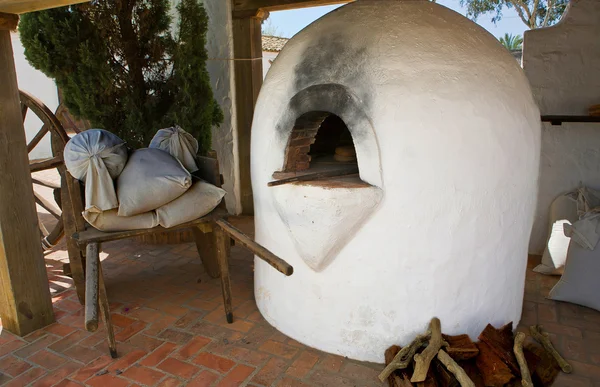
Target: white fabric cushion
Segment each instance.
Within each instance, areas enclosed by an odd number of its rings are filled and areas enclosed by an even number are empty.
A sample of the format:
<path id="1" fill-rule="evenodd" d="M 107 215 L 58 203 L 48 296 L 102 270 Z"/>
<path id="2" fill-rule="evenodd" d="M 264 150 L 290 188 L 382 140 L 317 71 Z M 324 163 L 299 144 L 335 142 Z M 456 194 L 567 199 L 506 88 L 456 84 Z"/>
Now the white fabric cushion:
<path id="1" fill-rule="evenodd" d="M 84 211 L 83 218 L 95 228 L 101 231 L 120 231 L 152 228 L 158 226 L 158 222 L 156 212 L 152 211 L 132 216 L 126 216 L 122 217 L 117 215 L 117 208 L 102 212 L 94 212 Z"/>
<path id="2" fill-rule="evenodd" d="M 553 300 L 571 302 L 598 310 L 600 310 L 600 281 L 597 280 L 600 278 L 600 249 L 589 250 L 571 241 L 568 250 L 568 256 L 562 277 L 550 292 L 549 298 Z"/>
<path id="3" fill-rule="evenodd" d="M 99 212 L 115 208 L 119 205 L 113 182 L 121 173 L 127 161 L 127 150 L 124 141 L 110 132 L 100 129 L 91 129 L 75 135 L 65 146 L 64 157 L 65 164 L 70 174 L 77 179 L 85 182 L 85 210 Z"/>
<path id="4" fill-rule="evenodd" d="M 160 149 L 167 152 L 179 160 L 182 164 L 190 173 L 198 170 L 195 157 L 198 152 L 198 141 L 189 133 L 178 126 L 158 130 L 157 132 L 151 141 L 149 147 L 152 148 Z"/>
<path id="5" fill-rule="evenodd" d="M 166 228 L 171 227 L 200 218 L 213 210 L 220 202 L 226 193 L 224 190 L 206 182 L 202 181 L 198 181 L 183 195 L 171 202 L 161 207 L 156 210 L 159 224 Z"/>
<path id="6" fill-rule="evenodd" d="M 558 275 L 562 274 L 567 255 L 567 250 L 569 246 L 570 238 L 564 234 L 564 224 L 570 225 L 578 220 L 577 205 L 577 201 L 569 195 L 562 195 L 554 200 L 550 208 L 549 221 L 549 236 L 547 244 L 542 257 L 542 263 L 533 269 L 536 272 L 549 275 Z"/>
<path id="7" fill-rule="evenodd" d="M 181 164 L 178 160 L 166 152 L 158 149 L 145 148 L 136 150 L 131 154 L 128 162 L 117 180 L 117 194 L 119 202 L 118 216 L 131 216 L 154 210 L 174 200 L 186 192 L 191 185 L 191 175 Z"/>

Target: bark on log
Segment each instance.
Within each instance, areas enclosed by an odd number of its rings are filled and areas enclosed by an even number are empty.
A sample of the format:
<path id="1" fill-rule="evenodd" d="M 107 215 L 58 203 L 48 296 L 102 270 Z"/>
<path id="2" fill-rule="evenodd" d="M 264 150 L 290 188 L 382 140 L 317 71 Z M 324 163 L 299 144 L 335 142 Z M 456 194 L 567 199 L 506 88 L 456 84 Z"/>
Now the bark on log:
<path id="1" fill-rule="evenodd" d="M 528 360 L 528 364 L 532 374 L 532 379 L 535 386 L 551 386 L 558 375 L 560 371 L 560 368 L 557 361 L 543 348 L 533 340 L 530 342 L 525 342 L 525 355 Z"/>
<path id="2" fill-rule="evenodd" d="M 547 333 L 543 332 L 541 326 L 536 325 L 530 327 L 530 332 L 533 338 L 540 343 L 549 354 L 553 356 L 558 363 L 563 372 L 568 373 L 572 373 L 572 367 L 558 352 L 554 347 L 549 338 Z"/>
<path id="3" fill-rule="evenodd" d="M 429 340 L 430 335 L 430 331 L 429 331 L 422 335 L 419 335 L 407 346 L 403 348 L 398 352 L 394 358 L 379 375 L 379 379 L 383 382 L 392 372 L 398 369 L 403 369 L 407 367 L 410 363 L 415 355 L 416 351 Z"/>
<path id="4" fill-rule="evenodd" d="M 441 335 L 448 344 L 448 346 L 445 350 L 455 361 L 466 360 L 476 357 L 479 353 L 477 346 L 471 340 L 468 335 L 464 334 L 460 335 L 453 336 L 445 335 Z"/>
<path id="5" fill-rule="evenodd" d="M 525 333 L 521 332 L 518 332 L 515 337 L 514 346 L 514 353 L 520 368 L 521 378 L 522 378 L 521 383 L 523 387 L 534 387 L 533 384 L 523 350 L 523 344 L 526 337 Z"/>
<path id="6" fill-rule="evenodd" d="M 424 381 L 416 383 L 416 387 L 440 387 L 437 381 L 435 373 L 434 373 L 432 368 L 429 368 L 425 379 Z"/>
<path id="7" fill-rule="evenodd" d="M 439 359 L 435 358 L 432 362 L 430 368 L 432 368 L 437 381 L 440 387 L 460 387 L 460 384 L 454 375 L 446 369 L 446 368 Z"/>
<path id="8" fill-rule="evenodd" d="M 390 387 L 413 387 L 413 385 L 410 381 L 410 376 L 406 369 L 398 371 L 395 371 L 390 374 L 388 378 L 388 382 Z M 385 362 L 386 366 L 390 364 L 401 349 L 402 348 L 396 345 L 393 345 L 387 349 L 384 354 L 385 358 Z"/>
<path id="9" fill-rule="evenodd" d="M 489 346 L 494 352 L 510 369 L 515 375 L 520 376 L 520 370 L 519 365 L 513 351 L 514 341 L 512 322 L 498 329 L 494 328 L 492 325 L 488 324 L 479 336 L 479 340 L 489 345 Z"/>
<path id="10" fill-rule="evenodd" d="M 415 370 L 411 379 L 411 382 L 423 382 L 427 377 L 427 373 L 431 362 L 435 357 L 442 346 L 441 323 L 437 317 L 434 317 L 430 323 L 429 329 L 431 332 L 431 337 L 428 345 L 423 352 L 414 356 L 415 364 Z"/>
<path id="11" fill-rule="evenodd" d="M 511 371 L 509 367 L 502 361 L 489 345 L 483 342 L 477 342 L 477 346 L 479 350 L 479 354 L 476 359 L 476 363 L 480 373 L 486 386 L 503 386 L 509 382 L 515 375 Z"/>
<path id="12" fill-rule="evenodd" d="M 474 383 L 476 387 L 486 387 L 481 374 L 476 364 L 475 358 L 464 361 L 458 361 L 459 365 L 463 368 L 469 377 Z"/>
<path id="13" fill-rule="evenodd" d="M 437 357 L 440 361 L 456 378 L 462 387 L 475 387 L 475 385 L 471 379 L 468 376 L 462 367 L 460 367 L 443 349 L 439 349 Z"/>
<path id="14" fill-rule="evenodd" d="M 401 349 L 402 348 L 396 345 L 393 345 L 387 349 L 384 354 L 386 367 L 392 362 L 394 358 Z M 393 372 L 387 378 L 390 387 L 403 387 L 401 383 L 402 381 L 400 377 Z"/>

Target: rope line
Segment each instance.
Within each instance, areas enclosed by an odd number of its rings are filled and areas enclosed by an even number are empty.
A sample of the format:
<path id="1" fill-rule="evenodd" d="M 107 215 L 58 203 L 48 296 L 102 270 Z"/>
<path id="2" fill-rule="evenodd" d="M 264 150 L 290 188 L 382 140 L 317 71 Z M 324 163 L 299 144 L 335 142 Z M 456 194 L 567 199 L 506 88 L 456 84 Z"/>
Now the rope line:
<path id="1" fill-rule="evenodd" d="M 209 58 L 206 60 L 219 61 L 250 61 L 261 60 L 264 58 L 260 57 L 258 58 Z"/>

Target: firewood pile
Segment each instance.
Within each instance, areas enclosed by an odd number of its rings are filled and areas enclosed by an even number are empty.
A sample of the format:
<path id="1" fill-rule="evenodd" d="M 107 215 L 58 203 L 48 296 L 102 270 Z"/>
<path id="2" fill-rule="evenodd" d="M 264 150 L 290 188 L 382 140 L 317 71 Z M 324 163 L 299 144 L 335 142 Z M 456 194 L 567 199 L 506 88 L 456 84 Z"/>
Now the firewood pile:
<path id="1" fill-rule="evenodd" d="M 488 324 L 478 337 L 479 341 L 474 343 L 466 334 L 454 336 L 442 334 L 440 319 L 434 317 L 425 333 L 416 337 L 410 344 L 403 348 L 395 345 L 387 349 L 385 353 L 386 367 L 378 377 L 382 382 L 387 379 L 390 387 L 499 387 L 503 386 L 516 387 L 535 387 L 550 386 L 560 371 L 567 373 L 572 372 L 572 368 L 554 348 L 547 333 L 543 332 L 541 326 L 532 326 L 528 335 L 522 332 L 513 333 L 512 322 L 498 329 Z"/>

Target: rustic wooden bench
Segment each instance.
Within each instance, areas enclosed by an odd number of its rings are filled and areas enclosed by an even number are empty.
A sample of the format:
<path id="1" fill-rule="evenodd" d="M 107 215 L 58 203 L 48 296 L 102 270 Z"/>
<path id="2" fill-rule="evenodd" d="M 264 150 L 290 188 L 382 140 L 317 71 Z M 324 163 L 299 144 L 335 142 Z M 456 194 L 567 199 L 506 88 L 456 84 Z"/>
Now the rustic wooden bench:
<path id="1" fill-rule="evenodd" d="M 166 229 L 159 226 L 151 229 L 133 230 L 113 232 L 102 232 L 86 224 L 82 215 L 83 210 L 82 185 L 69 174 L 64 167 L 58 169 L 62 178 L 61 196 L 63 208 L 63 219 L 66 234 L 71 236 L 67 241 L 70 269 L 80 302 L 85 305 L 85 326 L 88 331 L 96 331 L 98 327 L 98 314 L 100 313 L 106 328 L 110 353 L 113 358 L 117 357 L 116 341 L 110 315 L 108 298 L 99 257 L 102 243 L 174 230 L 193 229 L 197 249 L 207 273 L 213 278 L 220 277 L 224 302 L 225 316 L 228 323 L 233 323 L 231 287 L 229 273 L 228 257 L 232 238 L 286 276 L 292 275 L 294 268 L 227 222 L 228 213 L 223 201 L 217 208 L 207 215 L 190 222 Z M 209 157 L 198 157 L 199 170 L 192 175 L 220 187 L 222 185 L 217 160 Z"/>

